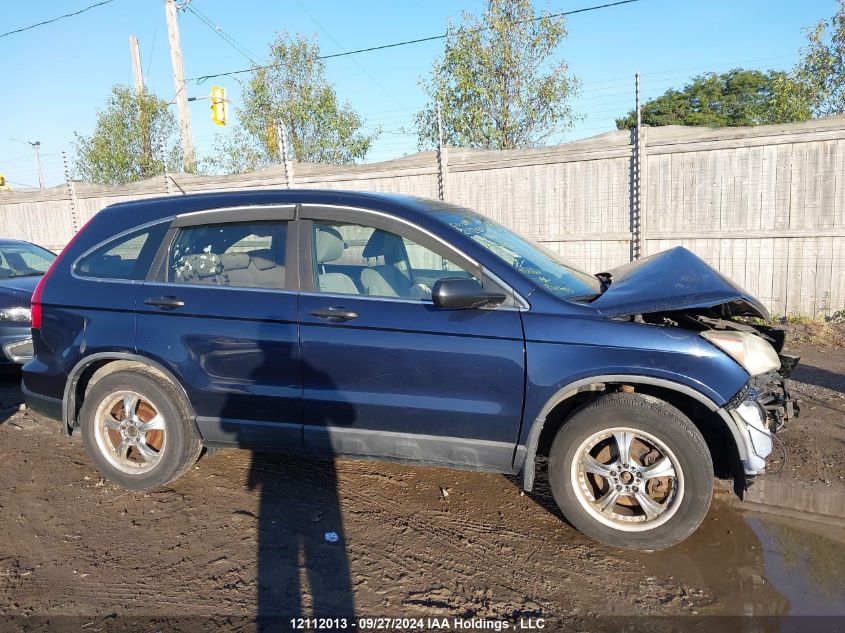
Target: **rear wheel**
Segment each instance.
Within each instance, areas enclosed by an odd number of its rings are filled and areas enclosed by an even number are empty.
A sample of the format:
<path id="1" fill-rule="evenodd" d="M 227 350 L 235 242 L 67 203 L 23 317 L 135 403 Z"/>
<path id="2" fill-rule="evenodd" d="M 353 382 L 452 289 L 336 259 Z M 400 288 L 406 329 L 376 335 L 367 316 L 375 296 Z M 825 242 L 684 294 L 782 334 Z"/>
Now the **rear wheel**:
<path id="1" fill-rule="evenodd" d="M 180 396 L 172 384 L 152 373 L 128 370 L 108 375 L 95 383 L 85 398 L 79 417 L 84 447 L 104 477 L 124 487 L 134 489 L 152 489 L 163 485 L 182 475 L 196 462 L 202 447 L 199 435 Z"/>
<path id="2" fill-rule="evenodd" d="M 566 518 L 579 530 L 600 542 L 629 549 L 654 550 L 666 548 L 687 538 L 702 522 L 711 502 L 713 470 L 711 457 L 703 437 L 689 418 L 663 400 L 639 394 L 615 393 L 603 397 L 580 409 L 567 420 L 558 432 L 550 452 L 549 472 L 551 487 L 556 501 Z"/>

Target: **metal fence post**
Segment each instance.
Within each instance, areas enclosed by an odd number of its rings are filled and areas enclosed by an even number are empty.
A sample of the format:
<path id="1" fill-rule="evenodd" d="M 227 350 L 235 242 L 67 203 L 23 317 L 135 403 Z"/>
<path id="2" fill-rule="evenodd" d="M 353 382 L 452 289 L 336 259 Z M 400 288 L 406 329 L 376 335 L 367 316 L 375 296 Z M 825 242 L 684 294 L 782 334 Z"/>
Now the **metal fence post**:
<path id="1" fill-rule="evenodd" d="M 284 172 L 286 181 L 286 185 L 288 189 L 293 188 L 294 184 L 294 168 L 290 156 L 288 148 L 288 138 L 285 126 L 281 124 L 276 124 L 277 138 L 277 143 L 279 147 L 279 156 L 284 168 Z"/>
<path id="2" fill-rule="evenodd" d="M 173 194 L 171 179 L 168 169 L 167 153 L 165 140 L 163 137 L 160 142 L 160 149 L 162 157 L 163 173 L 165 184 L 166 192 L 168 196 Z"/>
<path id="3" fill-rule="evenodd" d="M 74 181 L 71 180 L 66 151 L 61 151 L 63 163 L 65 180 L 69 195 L 71 215 L 71 227 L 74 235 L 80 228 L 80 223 L 78 213 L 78 207 Z"/>
<path id="4" fill-rule="evenodd" d="M 437 106 L 438 147 L 437 152 L 438 182 L 438 196 L 441 201 L 445 200 L 447 186 L 446 182 L 447 176 L 448 162 L 447 149 L 444 144 L 443 137 L 442 116 L 440 103 L 438 101 Z"/>
<path id="5" fill-rule="evenodd" d="M 641 118 L 640 87 L 640 75 L 638 71 L 635 75 L 635 100 L 636 122 L 632 137 L 632 157 L 630 195 L 631 258 L 632 261 L 646 255 L 644 207 L 643 203 L 644 155 L 645 144 Z"/>

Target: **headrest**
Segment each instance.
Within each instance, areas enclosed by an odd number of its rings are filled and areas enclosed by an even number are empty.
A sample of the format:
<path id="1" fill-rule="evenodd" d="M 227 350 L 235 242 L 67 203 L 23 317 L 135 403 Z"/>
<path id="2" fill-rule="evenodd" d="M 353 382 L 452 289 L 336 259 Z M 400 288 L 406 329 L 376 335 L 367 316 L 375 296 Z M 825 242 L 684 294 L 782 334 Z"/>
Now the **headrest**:
<path id="1" fill-rule="evenodd" d="M 227 253 L 219 256 L 219 259 L 224 271 L 229 271 L 234 270 L 245 269 L 249 267 L 250 259 L 249 255 L 245 253 Z"/>
<path id="2" fill-rule="evenodd" d="M 334 261 L 338 259 L 342 256 L 345 244 L 341 235 L 336 229 L 328 227 L 319 227 L 316 236 L 316 259 L 317 263 L 322 263 Z"/>
<path id="3" fill-rule="evenodd" d="M 367 242 L 362 253 L 362 257 L 366 259 L 383 256 L 386 264 L 394 263 L 403 259 L 403 241 L 400 236 L 380 230 L 375 230 Z"/>
<path id="4" fill-rule="evenodd" d="M 181 257 L 175 267 L 176 277 L 184 280 L 194 278 L 205 278 L 219 275 L 223 269 L 219 256 L 212 253 L 200 253 Z"/>

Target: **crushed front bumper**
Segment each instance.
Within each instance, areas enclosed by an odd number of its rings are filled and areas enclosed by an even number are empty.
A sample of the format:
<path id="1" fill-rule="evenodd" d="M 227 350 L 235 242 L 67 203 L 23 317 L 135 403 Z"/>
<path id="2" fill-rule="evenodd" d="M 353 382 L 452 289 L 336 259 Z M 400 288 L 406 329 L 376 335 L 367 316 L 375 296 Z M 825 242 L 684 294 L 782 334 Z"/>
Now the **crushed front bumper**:
<path id="1" fill-rule="evenodd" d="M 798 403 L 789 393 L 785 380 L 798 363 L 799 357 L 781 355 L 781 367 L 779 371 L 752 377 L 742 390 L 724 407 L 733 420 L 744 445 L 740 449 L 745 475 L 761 475 L 766 469 L 766 460 L 773 450 L 775 433 L 790 419 L 798 417 L 800 410 Z"/>

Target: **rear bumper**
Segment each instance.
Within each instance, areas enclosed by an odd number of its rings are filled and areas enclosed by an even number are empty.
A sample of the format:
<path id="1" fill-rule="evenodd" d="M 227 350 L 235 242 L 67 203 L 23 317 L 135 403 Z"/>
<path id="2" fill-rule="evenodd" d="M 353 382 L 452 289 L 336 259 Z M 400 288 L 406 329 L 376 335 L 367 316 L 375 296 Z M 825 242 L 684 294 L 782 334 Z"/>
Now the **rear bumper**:
<path id="1" fill-rule="evenodd" d="M 62 400 L 34 393 L 26 388 L 24 383 L 21 386 L 27 408 L 32 410 L 41 415 L 54 420 L 58 422 L 62 421 Z"/>

